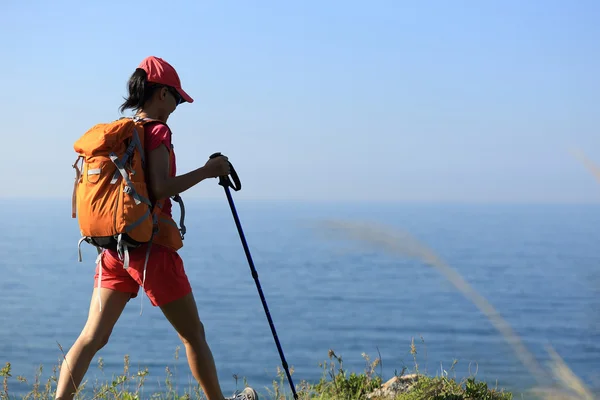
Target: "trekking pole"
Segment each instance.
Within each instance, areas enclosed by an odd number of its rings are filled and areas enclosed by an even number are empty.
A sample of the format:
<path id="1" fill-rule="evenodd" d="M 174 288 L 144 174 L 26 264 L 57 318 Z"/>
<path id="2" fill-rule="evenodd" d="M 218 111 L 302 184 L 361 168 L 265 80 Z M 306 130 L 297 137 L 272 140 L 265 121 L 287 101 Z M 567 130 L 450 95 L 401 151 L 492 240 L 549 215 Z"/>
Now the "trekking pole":
<path id="1" fill-rule="evenodd" d="M 275 342 L 290 386 L 295 400 L 298 398 L 285 357 L 278 338 L 263 292 L 258 278 L 258 274 L 255 268 L 238 216 L 229 187 L 238 192 L 241 188 L 241 183 L 237 174 L 231 163 L 229 163 L 230 169 L 230 173 L 235 185 L 231 181 L 228 176 L 223 176 L 219 177 L 219 185 L 223 186 L 230 206 L 237 229 L 256 285 Z M 211 159 L 223 155 L 220 153 L 215 153 L 210 156 Z"/>

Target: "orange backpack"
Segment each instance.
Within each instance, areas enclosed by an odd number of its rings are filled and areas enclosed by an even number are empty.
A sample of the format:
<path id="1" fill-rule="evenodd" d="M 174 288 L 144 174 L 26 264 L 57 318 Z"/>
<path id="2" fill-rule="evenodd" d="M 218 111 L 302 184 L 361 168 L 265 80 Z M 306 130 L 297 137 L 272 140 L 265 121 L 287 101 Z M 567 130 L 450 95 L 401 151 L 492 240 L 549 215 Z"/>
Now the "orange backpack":
<path id="1" fill-rule="evenodd" d="M 81 243 L 85 241 L 97 248 L 99 255 L 104 248 L 117 251 L 127 269 L 129 261 L 128 248 L 135 248 L 148 243 L 147 261 L 152 241 L 176 250 L 183 246 L 183 237 L 185 233 L 183 203 L 179 195 L 172 198 L 179 203 L 181 210 L 180 229 L 173 220 L 166 215 L 160 215 L 164 199 L 151 203 L 146 180 L 144 142 L 144 124 L 155 120 L 136 117 L 124 117 L 111 122 L 97 124 L 91 128 L 74 143 L 74 149 L 79 155 L 73 165 L 76 175 L 73 191 L 72 210 L 72 218 L 78 217 L 79 228 L 82 236 L 78 244 L 79 261 L 81 262 Z M 81 169 L 77 164 L 81 159 Z"/>

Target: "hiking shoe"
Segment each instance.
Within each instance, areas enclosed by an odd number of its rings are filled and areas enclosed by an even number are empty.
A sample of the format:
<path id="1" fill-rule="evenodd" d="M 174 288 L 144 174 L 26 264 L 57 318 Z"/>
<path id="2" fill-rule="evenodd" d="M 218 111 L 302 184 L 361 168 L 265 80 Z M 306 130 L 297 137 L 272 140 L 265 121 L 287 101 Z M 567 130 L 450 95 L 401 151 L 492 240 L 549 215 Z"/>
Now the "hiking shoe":
<path id="1" fill-rule="evenodd" d="M 249 387 L 247 387 L 241 392 L 237 392 L 231 397 L 226 397 L 225 400 L 258 400 L 258 396 L 257 392 L 253 389 Z"/>

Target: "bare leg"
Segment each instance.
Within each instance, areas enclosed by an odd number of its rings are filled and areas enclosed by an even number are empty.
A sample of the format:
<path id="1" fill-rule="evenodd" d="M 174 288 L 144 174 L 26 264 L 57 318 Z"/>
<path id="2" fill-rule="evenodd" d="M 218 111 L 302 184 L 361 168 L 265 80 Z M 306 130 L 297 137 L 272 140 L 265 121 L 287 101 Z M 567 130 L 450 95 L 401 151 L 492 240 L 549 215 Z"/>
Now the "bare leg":
<path id="1" fill-rule="evenodd" d="M 99 306 L 97 296 L 98 288 L 94 288 L 87 321 L 80 335 L 67 354 L 60 369 L 60 374 L 57 386 L 56 399 L 65 400 L 72 400 L 94 356 L 108 341 L 113 328 L 130 298 L 130 294 L 103 288 L 100 289 L 102 304 L 102 312 L 99 312 Z"/>
<path id="2" fill-rule="evenodd" d="M 178 333 L 181 340 L 185 347 L 189 366 L 194 377 L 200 384 L 208 400 L 223 400 L 224 396 L 221 390 L 213 357 L 210 349 L 205 339 L 204 327 L 199 318 L 197 307 L 192 292 L 182 298 L 162 306 L 161 309 L 166 317 Z"/>

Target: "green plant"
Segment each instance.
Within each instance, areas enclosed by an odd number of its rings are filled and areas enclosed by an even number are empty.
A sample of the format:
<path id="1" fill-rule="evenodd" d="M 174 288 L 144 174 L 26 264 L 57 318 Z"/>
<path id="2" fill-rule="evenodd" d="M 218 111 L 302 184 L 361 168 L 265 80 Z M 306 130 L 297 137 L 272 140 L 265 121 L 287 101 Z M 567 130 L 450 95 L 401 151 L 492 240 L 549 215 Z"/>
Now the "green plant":
<path id="1" fill-rule="evenodd" d="M 365 363 L 364 371 L 348 371 L 341 355 L 336 354 L 334 350 L 328 350 L 328 360 L 319 364 L 323 372 L 318 382 L 301 381 L 296 388 L 300 400 L 318 399 L 323 400 L 346 400 L 365 399 L 378 400 L 384 398 L 373 395 L 382 385 L 381 355 L 372 360 L 366 353 L 362 353 Z M 164 388 L 155 393 L 148 394 L 143 391 L 145 381 L 149 375 L 148 368 L 141 368 L 134 372 L 130 367 L 130 356 L 124 355 L 123 372 L 102 382 L 95 381 L 90 390 L 85 390 L 88 381 L 83 382 L 75 398 L 79 400 L 85 399 L 100 400 L 105 399 L 134 400 L 149 399 L 180 400 L 203 399 L 203 395 L 199 385 L 191 385 L 181 393 L 176 384 L 177 366 L 179 347 L 175 353 L 175 366 L 165 366 Z M 476 381 L 474 377 L 470 377 L 463 382 L 458 382 L 448 377 L 448 373 L 443 370 L 441 376 L 431 377 L 421 374 L 417 360 L 417 349 L 413 340 L 409 349 L 414 359 L 414 384 L 408 385 L 405 390 L 396 393 L 395 400 L 511 400 L 513 395 L 489 389 L 485 382 Z M 57 376 L 56 365 L 42 388 L 41 381 L 43 369 L 40 365 L 29 392 L 21 399 L 36 400 L 49 400 L 54 399 Z M 285 372 L 279 366 L 271 389 L 267 388 L 267 396 L 261 395 L 262 399 L 286 400 L 293 398 L 286 390 L 287 386 Z M 0 371 L 2 382 L 1 400 L 9 400 L 9 391 L 12 380 L 12 368 L 9 362 Z M 395 372 L 392 378 L 402 378 L 407 368 L 403 367 L 400 373 Z M 104 360 L 99 357 L 97 368 L 104 373 Z M 16 376 L 18 384 L 30 385 L 24 377 Z M 249 383 L 242 376 L 244 387 Z M 237 387 L 238 376 L 234 375 Z M 290 374 L 295 370 L 290 366 Z"/>

